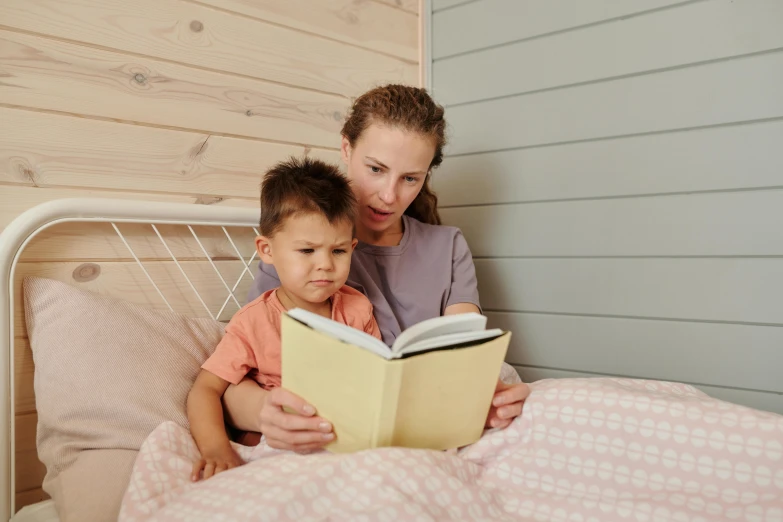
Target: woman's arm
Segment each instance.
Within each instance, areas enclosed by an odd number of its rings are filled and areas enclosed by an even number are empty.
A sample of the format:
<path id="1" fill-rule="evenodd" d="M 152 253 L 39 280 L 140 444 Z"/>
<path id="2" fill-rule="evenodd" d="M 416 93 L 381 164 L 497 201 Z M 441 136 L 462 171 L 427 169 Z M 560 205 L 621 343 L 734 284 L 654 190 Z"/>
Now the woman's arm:
<path id="1" fill-rule="evenodd" d="M 479 308 L 475 304 L 469 303 L 457 303 L 446 307 L 443 315 L 454 315 L 458 314 L 475 312 L 476 313 L 481 313 Z"/>
<path id="2" fill-rule="evenodd" d="M 223 396 L 223 402 L 226 422 L 236 428 L 245 431 L 260 432 L 260 413 L 268 392 L 261 387 L 256 381 L 246 377 L 237 385 L 230 385 L 226 390 Z"/>
<path id="3" fill-rule="evenodd" d="M 444 315 L 449 315 L 472 312 L 481 313 L 478 303 L 478 295 L 476 274 L 470 250 L 462 234 L 458 233 L 455 238 L 452 266 L 452 284 L 449 301 L 444 311 Z M 506 428 L 516 417 L 521 414 L 524 401 L 531 392 L 526 383 L 506 384 L 499 379 L 488 416 L 486 422 L 486 427 L 499 428 Z"/>
<path id="4" fill-rule="evenodd" d="M 304 453 L 319 449 L 333 440 L 334 436 L 332 425 L 327 421 L 317 416 L 315 408 L 296 395 L 282 388 L 276 388 L 270 391 L 263 390 L 255 381 L 246 378 L 237 385 L 229 387 L 223 395 L 223 402 L 227 420 L 232 425 L 243 430 L 263 433 L 269 447 Z"/>

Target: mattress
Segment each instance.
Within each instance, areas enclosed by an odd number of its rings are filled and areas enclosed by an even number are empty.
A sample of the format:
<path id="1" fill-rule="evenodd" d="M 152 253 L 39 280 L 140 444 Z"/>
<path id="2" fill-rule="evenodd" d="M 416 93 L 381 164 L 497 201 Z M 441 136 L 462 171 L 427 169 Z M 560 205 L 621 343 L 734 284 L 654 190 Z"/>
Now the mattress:
<path id="1" fill-rule="evenodd" d="M 41 502 L 24 507 L 15 515 L 11 518 L 11 522 L 59 522 L 59 518 L 55 509 L 54 503 L 51 499 Z"/>

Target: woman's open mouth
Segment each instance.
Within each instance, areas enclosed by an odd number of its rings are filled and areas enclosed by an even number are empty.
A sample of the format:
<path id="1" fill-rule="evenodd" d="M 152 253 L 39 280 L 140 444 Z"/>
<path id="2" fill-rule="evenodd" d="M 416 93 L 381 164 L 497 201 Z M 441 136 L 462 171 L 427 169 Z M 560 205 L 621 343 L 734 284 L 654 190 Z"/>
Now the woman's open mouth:
<path id="1" fill-rule="evenodd" d="M 373 207 L 369 206 L 370 211 L 370 215 L 372 219 L 379 222 L 384 221 L 394 214 L 393 212 L 379 210 Z"/>

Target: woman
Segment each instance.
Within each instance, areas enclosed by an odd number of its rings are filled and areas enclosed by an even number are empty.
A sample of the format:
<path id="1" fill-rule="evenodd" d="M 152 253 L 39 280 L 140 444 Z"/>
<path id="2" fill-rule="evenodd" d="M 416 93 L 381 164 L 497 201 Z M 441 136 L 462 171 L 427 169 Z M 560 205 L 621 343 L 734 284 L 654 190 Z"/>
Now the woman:
<path id="1" fill-rule="evenodd" d="M 356 100 L 342 129 L 341 155 L 359 203 L 356 231 L 359 244 L 354 252 L 348 284 L 363 291 L 370 299 L 385 342 L 390 344 L 400 332 L 421 321 L 435 316 L 480 311 L 474 266 L 468 246 L 458 228 L 440 226 L 436 197 L 429 186 L 431 170 L 441 165 L 445 143 L 444 110 L 422 89 L 398 85 L 389 85 L 371 90 Z M 246 379 L 237 386 L 229 388 L 223 399 L 229 422 L 239 429 L 264 433 L 270 447 L 303 452 L 319 449 L 334 437 L 329 421 L 315 416 L 315 410 L 300 398 L 280 387 L 267 392 L 251 379 Z M 487 427 L 504 428 L 521 413 L 523 401 L 530 392 L 526 384 L 507 385 L 500 380 L 487 421 Z M 250 300 L 280 284 L 274 268 L 261 263 Z M 300 414 L 285 413 L 283 407 Z"/>

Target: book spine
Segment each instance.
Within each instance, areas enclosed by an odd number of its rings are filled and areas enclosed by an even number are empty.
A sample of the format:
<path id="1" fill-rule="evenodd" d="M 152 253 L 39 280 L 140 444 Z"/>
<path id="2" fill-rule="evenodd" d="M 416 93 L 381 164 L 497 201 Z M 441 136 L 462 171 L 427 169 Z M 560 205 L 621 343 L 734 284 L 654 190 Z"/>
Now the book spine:
<path id="1" fill-rule="evenodd" d="M 378 410 L 375 424 L 376 428 L 373 437 L 372 448 L 381 447 L 387 447 L 392 445 L 393 441 L 403 375 L 403 366 L 400 361 L 391 360 L 384 362 L 383 380 L 380 387 L 381 392 Z"/>

